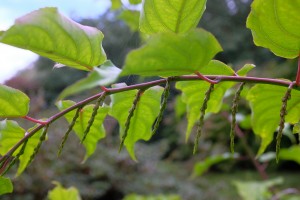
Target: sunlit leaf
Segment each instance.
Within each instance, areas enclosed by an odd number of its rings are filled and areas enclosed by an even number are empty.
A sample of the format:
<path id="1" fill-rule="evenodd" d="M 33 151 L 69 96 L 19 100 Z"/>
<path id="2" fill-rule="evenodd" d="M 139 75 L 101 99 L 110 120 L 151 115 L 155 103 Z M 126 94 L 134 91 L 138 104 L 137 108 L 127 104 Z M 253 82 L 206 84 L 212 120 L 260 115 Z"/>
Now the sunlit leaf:
<path id="1" fill-rule="evenodd" d="M 256 67 L 254 66 L 256 65 L 250 64 L 245 64 L 242 68 L 237 71 L 237 74 L 240 76 L 246 76 L 248 73 L 249 72 Z"/>
<path id="2" fill-rule="evenodd" d="M 103 63 L 106 59 L 105 53 L 101 45 L 103 37 L 103 33 L 95 28 L 81 25 L 67 18 L 58 12 L 57 8 L 42 8 L 17 19 L 14 25 L 6 31 L 0 34 L 0 42 L 17 47 L 32 51 L 40 55 L 51 59 L 55 61 L 77 69 L 88 70 Z"/>
<path id="3" fill-rule="evenodd" d="M 109 108 L 105 107 L 100 107 L 95 118 L 93 125 L 92 125 L 88 134 L 86 138 L 83 143 L 84 146 L 86 150 L 86 154 L 84 160 L 84 161 L 95 152 L 97 145 L 98 141 L 103 138 L 105 137 L 105 130 L 103 126 L 103 122 L 108 112 Z M 88 105 L 81 109 L 80 114 L 73 128 L 74 131 L 81 141 L 82 137 L 83 139 L 84 132 L 87 126 L 92 114 L 94 105 Z M 75 102 L 71 101 L 60 101 L 55 105 L 61 110 L 63 110 L 75 104 Z M 70 124 L 77 110 L 73 110 L 65 115 L 64 116 L 67 120 Z"/>
<path id="4" fill-rule="evenodd" d="M 279 124 L 280 120 L 280 111 L 282 103 L 282 99 L 285 94 L 287 89 L 286 87 L 270 85 L 258 84 L 251 88 L 247 96 L 248 101 L 250 102 L 250 106 L 252 111 L 252 126 L 254 133 L 260 136 L 262 140 L 258 155 L 262 154 L 273 138 L 273 135 L 277 128 Z M 285 117 L 286 122 L 294 124 L 298 122 L 300 117 L 300 92 L 296 90 L 292 90 L 291 99 L 287 103 L 287 114 Z"/>
<path id="5" fill-rule="evenodd" d="M 140 24 L 140 30 L 145 33 L 151 34 L 155 33 L 168 32 L 172 32 L 179 33 L 186 32 L 197 26 L 202 15 L 206 7 L 206 0 L 179 0 L 175 1 L 157 0 L 147 0 L 143 1 Z"/>
<path id="6" fill-rule="evenodd" d="M 179 119 L 180 119 L 181 115 L 182 117 L 186 111 L 186 105 L 183 101 L 181 97 L 181 96 L 178 95 L 176 98 L 175 106 L 175 110 L 176 118 Z"/>
<path id="7" fill-rule="evenodd" d="M 247 20 L 247 27 L 251 29 L 255 44 L 263 47 L 268 48 L 275 54 L 282 57 L 289 58 L 294 58 L 299 56 L 300 48 L 300 17 L 299 13 L 300 7 L 300 2 L 293 0 L 255 0 L 252 4 L 251 8 L 251 12 Z"/>
<path id="8" fill-rule="evenodd" d="M 115 67 L 111 61 L 107 61 L 100 67 L 95 67 L 88 77 L 84 78 L 73 84 L 69 86 L 65 89 L 62 92 L 59 96 L 58 99 L 62 99 L 70 95 L 73 95 L 95 87 L 98 86 L 105 86 L 114 83 L 117 79 L 121 71 L 119 68 Z"/>
<path id="9" fill-rule="evenodd" d="M 54 181 L 53 184 L 57 185 L 56 186 L 55 188 L 48 192 L 48 196 L 47 196 L 49 200 L 81 200 L 81 198 L 79 192 L 75 187 L 71 187 L 67 189 L 62 186 L 59 182 Z"/>
<path id="10" fill-rule="evenodd" d="M 182 34 L 166 33 L 158 34 L 151 37 L 146 44 L 146 45 L 136 50 L 131 51 L 127 56 L 123 70 L 122 75 L 129 75 L 133 74 L 147 76 L 170 76 L 190 74 L 200 70 L 207 65 L 210 60 L 215 56 L 215 54 L 222 50 L 219 44 L 213 35 L 202 29 L 197 29 L 190 32 Z"/>
<path id="11" fill-rule="evenodd" d="M 8 193 L 12 193 L 13 191 L 13 185 L 10 179 L 9 178 L 1 177 L 0 178 L 0 195 L 6 194 Z"/>
<path id="12" fill-rule="evenodd" d="M 22 92 L 13 88 L 3 85 L 0 84 L 0 117 L 17 117 L 26 116 L 29 110 L 29 104 L 30 100 L 28 96 Z"/>
<path id="13" fill-rule="evenodd" d="M 130 4 L 137 5 L 135 4 L 139 4 L 143 1 L 141 0 L 129 0 Z"/>
<path id="14" fill-rule="evenodd" d="M 125 10 L 123 11 L 122 11 L 118 17 L 120 19 L 121 19 L 126 22 L 126 24 L 130 27 L 131 31 L 136 32 L 134 31 L 138 31 L 139 27 L 139 19 L 140 13 L 139 11 L 129 10 Z"/>
<path id="15" fill-rule="evenodd" d="M 289 148 L 281 148 L 279 154 L 279 158 L 283 160 L 289 160 L 297 162 L 299 165 L 300 163 L 300 146 L 296 145 L 294 145 Z"/>
<path id="16" fill-rule="evenodd" d="M 182 91 L 182 101 L 186 104 L 187 108 L 187 113 L 188 123 L 186 133 L 186 139 L 188 139 L 190 135 L 192 129 L 194 125 L 199 118 L 200 114 L 200 109 L 203 103 L 204 99 L 205 93 L 209 87 L 210 84 L 204 81 L 188 81 L 184 82 L 176 82 L 176 88 Z M 216 85 L 211 95 L 210 101 L 208 103 L 208 107 L 206 111 L 208 112 L 217 113 L 221 109 L 223 97 L 227 89 L 228 89 L 234 85 L 234 83 L 226 82 Z M 204 74 L 217 75 L 233 75 L 234 71 L 228 66 L 223 63 L 214 60 L 209 63 L 206 67 L 200 72 Z"/>
<path id="17" fill-rule="evenodd" d="M 115 10 L 120 9 L 122 5 L 122 1 L 120 0 L 111 0 L 111 10 Z"/>
<path id="18" fill-rule="evenodd" d="M 225 153 L 221 155 L 214 155 L 207 158 L 204 161 L 198 162 L 194 165 L 193 173 L 192 175 L 193 177 L 200 176 L 205 172 L 212 166 L 221 162 L 228 160 L 233 159 L 238 157 L 238 154 Z"/>
<path id="19" fill-rule="evenodd" d="M 10 120 L 2 120 L 4 121 L 0 121 L 0 154 L 3 155 L 6 153 L 17 143 L 25 136 L 26 132 L 23 128 L 19 126 L 17 122 Z M 36 133 L 31 137 L 29 139 L 23 154 L 21 155 L 20 159 L 20 163 L 18 168 L 17 175 L 19 175 L 24 171 L 27 166 L 31 156 L 33 153 L 35 148 L 38 144 L 39 143 L 39 139 L 42 133 L 42 129 Z M 14 153 L 14 157 L 20 151 L 21 147 L 19 147 Z M 33 129 L 28 130 L 29 131 Z"/>
<path id="20" fill-rule="evenodd" d="M 152 134 L 152 126 L 155 120 L 158 115 L 160 107 L 161 96 L 164 88 L 157 86 L 149 89 L 145 91 L 142 95 L 135 111 L 131 120 L 130 126 L 128 132 L 127 139 L 126 137 L 124 144 L 133 160 L 137 160 L 134 152 L 134 144 L 139 140 L 144 140 L 146 141 L 150 139 Z M 117 119 L 120 125 L 120 134 L 123 135 L 126 120 L 128 116 L 128 112 L 130 109 L 137 92 L 136 90 L 128 91 L 111 95 L 111 108 L 110 115 Z M 116 84 L 115 87 L 121 87 L 125 86 L 125 84 Z"/>
<path id="21" fill-rule="evenodd" d="M 165 195 L 156 195 L 146 196 L 134 194 L 130 194 L 126 196 L 125 197 L 123 200 L 181 200 L 182 198 L 178 195 L 171 195 L 173 194 Z"/>
<path id="22" fill-rule="evenodd" d="M 242 198 L 244 200 L 260 200 L 271 199 L 272 195 L 271 191 L 268 189 L 271 187 L 283 183 L 283 179 L 281 178 L 275 178 L 277 179 L 272 179 L 265 181 L 247 181 L 247 182 L 243 180 L 244 181 L 233 181 L 233 183 L 236 187 L 239 194 Z"/>

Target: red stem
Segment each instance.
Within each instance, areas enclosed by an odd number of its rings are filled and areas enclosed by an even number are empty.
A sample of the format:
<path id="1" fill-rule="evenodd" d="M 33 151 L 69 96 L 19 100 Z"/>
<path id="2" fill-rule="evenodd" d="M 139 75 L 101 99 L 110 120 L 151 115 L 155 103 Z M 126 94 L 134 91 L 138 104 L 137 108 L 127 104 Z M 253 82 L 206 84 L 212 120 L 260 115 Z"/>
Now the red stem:
<path id="1" fill-rule="evenodd" d="M 42 121 L 32 118 L 28 116 L 23 116 L 25 117 L 21 117 L 29 121 L 40 124 L 45 125 L 49 124 L 48 123 L 48 121 Z"/>
<path id="2" fill-rule="evenodd" d="M 4 156 L 0 158 L 1 163 L 7 156 L 11 156 L 23 143 L 41 129 L 47 125 L 49 125 L 67 113 L 73 110 L 83 106 L 97 99 L 101 96 L 103 92 L 97 94 L 79 102 L 72 106 L 54 115 L 44 122 L 39 121 L 41 124 L 29 132 L 7 152 Z M 218 79 L 218 82 L 225 82 L 227 81 L 236 82 L 259 83 L 264 84 L 277 85 L 287 87 L 293 82 L 283 80 L 266 78 L 249 77 L 231 76 L 219 76 L 209 75 L 204 78 L 213 79 Z M 167 79 L 161 79 L 157 80 L 144 83 L 127 86 L 120 88 L 107 88 L 106 94 L 109 95 L 126 91 L 137 89 L 141 89 L 145 90 L 151 87 L 159 85 L 166 83 Z M 178 82 L 179 81 L 192 81 L 199 80 L 199 76 L 194 76 L 188 75 L 190 76 L 186 76 L 168 77 L 168 81 Z M 299 91 L 300 88 L 294 88 Z"/>
<path id="3" fill-rule="evenodd" d="M 299 86 L 300 86 L 300 57 L 299 55 L 298 62 L 298 68 L 296 78 L 296 85 Z"/>
<path id="4" fill-rule="evenodd" d="M 216 84 L 220 82 L 218 81 L 212 80 L 203 75 L 199 72 L 196 71 L 195 74 L 201 79 L 211 84 Z"/>

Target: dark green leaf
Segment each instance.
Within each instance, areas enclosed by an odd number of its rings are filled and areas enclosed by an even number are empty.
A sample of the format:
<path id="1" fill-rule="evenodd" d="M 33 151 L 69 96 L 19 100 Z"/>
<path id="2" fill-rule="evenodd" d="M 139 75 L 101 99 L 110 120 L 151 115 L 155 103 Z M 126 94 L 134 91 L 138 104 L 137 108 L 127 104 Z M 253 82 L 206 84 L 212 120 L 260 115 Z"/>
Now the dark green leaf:
<path id="1" fill-rule="evenodd" d="M 258 155 L 262 154 L 273 138 L 273 135 L 277 128 L 279 124 L 280 120 L 280 111 L 282 103 L 282 99 L 285 94 L 287 89 L 286 87 L 270 85 L 257 84 L 248 91 L 247 99 L 250 103 L 250 105 L 252 112 L 252 125 L 254 133 L 260 136 L 262 140 Z M 287 104 L 287 114 L 285 118 L 285 122 L 294 124 L 299 121 L 300 111 L 300 92 L 296 90 L 292 90 L 291 98 Z"/>
<path id="2" fill-rule="evenodd" d="M 5 32 L 0 35 L 0 42 L 17 47 L 32 51 L 40 55 L 51 59 L 59 63 L 82 70 L 90 70 L 95 66 L 102 64 L 106 59 L 105 53 L 101 45 L 103 37 L 103 33 L 95 28 L 81 25 L 71 20 L 60 14 L 56 8 L 43 8 L 36 11 L 34 11 L 20 18 L 18 18 L 13 26 Z"/>
<path id="3" fill-rule="evenodd" d="M 158 34 L 151 37 L 146 44 L 146 45 L 136 50 L 130 52 L 127 56 L 123 70 L 122 75 L 129 75 L 133 74 L 147 76 L 174 76 L 178 75 L 191 74 L 204 68 L 215 55 L 217 53 L 223 49 L 221 47 L 213 35 L 201 29 L 197 29 L 190 32 L 182 34 L 166 33 Z"/>
<path id="4" fill-rule="evenodd" d="M 146 141 L 150 139 L 152 135 L 152 126 L 155 120 L 158 115 L 160 108 L 161 94 L 162 96 L 163 88 L 158 86 L 157 87 L 153 87 L 145 91 L 142 95 L 136 109 L 133 114 L 127 136 L 124 143 L 132 159 L 137 160 L 134 151 L 134 144 L 139 140 L 144 140 Z M 128 112 L 132 106 L 133 101 L 137 92 L 136 90 L 132 90 L 124 92 L 111 95 L 111 99 L 112 97 L 110 115 L 117 119 L 120 125 L 120 131 L 121 137 L 123 134 L 126 120 L 128 116 Z M 125 86 L 125 84 L 118 84 L 114 87 L 121 87 Z"/>
<path id="5" fill-rule="evenodd" d="M 186 32 L 196 27 L 206 7 L 206 0 L 179 0 L 175 1 L 157 0 L 147 0 L 143 1 L 140 24 L 140 30 L 145 33 L 149 34 L 167 32 L 172 32 L 179 33 Z"/>
<path id="6" fill-rule="evenodd" d="M 274 0 L 255 0 L 252 4 L 251 8 L 251 12 L 247 20 L 247 27 L 251 29 L 255 44 L 263 47 L 268 48 L 275 54 L 282 57 L 289 58 L 294 58 L 299 56 L 300 48 L 300 17 L 299 13 L 300 7 L 300 2 L 293 0 L 280 0 L 282 1 Z"/>
<path id="7" fill-rule="evenodd" d="M 81 200 L 81 198 L 79 192 L 75 187 L 71 187 L 67 189 L 61 186 L 62 185 L 58 182 L 54 181 L 53 184 L 57 185 L 56 186 L 55 188 L 48 192 L 48 199 L 51 200 Z"/>
<path id="8" fill-rule="evenodd" d="M 111 61 L 106 61 L 100 68 L 96 67 L 94 69 L 89 75 L 89 76 L 85 78 L 80 80 L 72 85 L 69 86 L 65 89 L 62 92 L 59 96 L 58 99 L 62 99 L 70 95 L 73 95 L 86 90 L 93 88 L 97 86 L 105 86 L 113 83 L 117 80 L 119 75 L 121 72 L 120 68 L 115 67 Z"/>
<path id="9" fill-rule="evenodd" d="M 86 150 L 86 154 L 84 160 L 84 161 L 95 152 L 97 144 L 99 140 L 105 137 L 105 130 L 103 126 L 103 122 L 108 112 L 109 108 L 105 107 L 100 107 L 98 111 L 93 124 L 90 129 L 90 130 L 83 143 L 84 146 Z M 80 114 L 73 128 L 74 131 L 79 138 L 81 140 L 84 134 L 84 132 L 88 124 L 90 118 L 92 114 L 94 105 L 86 105 L 80 112 Z M 63 110 L 75 104 L 75 102 L 69 101 L 60 101 L 57 103 L 57 107 L 61 110 Z M 76 110 L 73 110 L 65 115 L 65 117 L 69 123 L 71 123 L 76 112 Z"/>
<path id="10" fill-rule="evenodd" d="M 12 193 L 13 191 L 13 185 L 10 179 L 9 178 L 1 177 L 0 178 L 0 195 L 6 194 L 8 193 Z"/>
<path id="11" fill-rule="evenodd" d="M 193 173 L 192 177 L 200 176 L 205 172 L 212 166 L 221 162 L 232 159 L 238 158 L 238 154 L 225 153 L 221 155 L 214 155 L 207 158 L 204 161 L 198 162 L 194 165 Z"/>
<path id="12" fill-rule="evenodd" d="M 30 100 L 28 96 L 22 92 L 13 88 L 3 85 L 0 84 L 0 117 L 19 117 L 26 116 L 29 110 L 29 104 Z"/>

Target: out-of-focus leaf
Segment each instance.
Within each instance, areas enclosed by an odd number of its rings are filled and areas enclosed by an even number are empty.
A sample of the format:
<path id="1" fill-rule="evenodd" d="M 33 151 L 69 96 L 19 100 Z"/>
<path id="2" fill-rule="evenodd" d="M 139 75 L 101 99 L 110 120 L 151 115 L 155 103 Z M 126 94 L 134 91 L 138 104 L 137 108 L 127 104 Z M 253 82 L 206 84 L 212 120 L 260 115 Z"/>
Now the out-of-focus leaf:
<path id="1" fill-rule="evenodd" d="M 157 0 L 147 0 L 143 2 L 141 14 L 140 27 L 141 32 L 149 34 L 166 32 L 170 32 L 181 33 L 186 32 L 196 27 L 206 7 L 206 0 L 179 0 L 175 1 Z"/>
<path id="2" fill-rule="evenodd" d="M 255 44 L 263 47 L 268 48 L 275 54 L 282 57 L 287 58 L 294 58 L 299 56 L 300 48 L 300 14 L 299 16 L 300 5 L 299 1 L 291 0 L 255 0 L 252 4 L 251 11 L 247 20 L 247 27 L 251 29 Z"/>
<path id="3" fill-rule="evenodd" d="M 59 63 L 82 70 L 88 70 L 103 63 L 106 59 L 106 55 L 101 45 L 103 38 L 103 33 L 95 28 L 81 25 L 60 14 L 56 8 L 42 8 L 17 19 L 12 27 L 0 35 L 0 42 L 17 47 L 32 51 L 40 55 L 51 59 Z"/>
<path id="4" fill-rule="evenodd" d="M 300 146 L 296 145 L 294 145 L 289 148 L 281 148 L 279 154 L 279 158 L 283 160 L 289 160 L 297 162 L 299 165 L 300 163 Z"/>
<path id="5" fill-rule="evenodd" d="M 141 3 L 143 1 L 141 0 L 129 0 L 130 4 L 136 5 Z"/>
<path id="6" fill-rule="evenodd" d="M 180 119 L 181 115 L 182 117 L 186 111 L 186 105 L 183 101 L 181 96 L 179 94 L 176 98 L 175 106 L 175 110 L 176 118 L 179 119 Z"/>
<path id="7" fill-rule="evenodd" d="M 134 194 L 130 194 L 126 196 L 125 197 L 123 200 L 181 200 L 182 198 L 178 195 L 163 195 L 149 196 L 145 196 Z"/>
<path id="8" fill-rule="evenodd" d="M 204 100 L 205 93 L 209 87 L 210 84 L 204 81 L 188 81 L 184 82 L 176 82 L 176 88 L 182 91 L 182 101 L 186 104 L 187 108 L 187 113 L 188 123 L 186 133 L 186 139 L 188 139 L 190 135 L 191 131 L 193 127 L 200 115 L 200 109 Z M 207 112 L 217 113 L 221 109 L 223 97 L 227 89 L 228 89 L 234 85 L 234 83 L 225 82 L 216 85 L 213 92 L 211 94 L 211 98 L 208 103 Z M 233 75 L 234 71 L 228 66 L 218 61 L 212 60 L 206 67 L 201 70 L 201 73 L 205 74 L 216 75 Z"/>
<path id="9" fill-rule="evenodd" d="M 248 115 L 244 116 L 244 117 L 239 123 L 240 127 L 242 127 L 244 129 L 251 129 L 252 125 L 251 124 L 251 115 Z"/>
<path id="10" fill-rule="evenodd" d="M 0 195 L 6 194 L 8 193 L 12 193 L 13 191 L 13 185 L 10 179 L 9 178 L 1 177 L 0 178 Z"/>
<path id="11" fill-rule="evenodd" d="M 106 61 L 100 68 L 96 67 L 94 69 L 89 75 L 89 76 L 83 79 L 82 79 L 75 83 L 69 86 L 65 89 L 62 92 L 59 96 L 58 99 L 62 99 L 70 95 L 73 95 L 86 90 L 93 88 L 97 86 L 105 86 L 113 83 L 117 80 L 119 75 L 121 72 L 120 68 L 115 67 L 111 61 Z"/>
<path id="12" fill-rule="evenodd" d="M 144 140 L 146 141 L 150 139 L 152 135 L 152 126 L 155 120 L 158 115 L 160 107 L 161 96 L 164 88 L 157 86 L 151 88 L 147 90 L 142 94 L 139 102 L 131 120 L 130 125 L 127 136 L 124 143 L 132 159 L 137 160 L 135 155 L 134 148 L 135 143 L 139 140 Z M 111 95 L 111 106 L 110 115 L 117 119 L 120 125 L 120 135 L 122 136 L 124 132 L 125 124 L 128 116 L 128 112 L 132 106 L 133 101 L 137 93 L 137 90 L 128 91 Z M 127 86 L 123 83 L 114 85 L 114 87 L 122 87 Z"/>
<path id="13" fill-rule="evenodd" d="M 88 134 L 86 138 L 83 143 L 84 146 L 86 150 L 86 154 L 84 160 L 84 161 L 95 152 L 97 145 L 98 141 L 103 138 L 105 137 L 105 130 L 103 126 L 103 122 L 108 112 L 109 108 L 105 107 L 100 107 L 95 118 L 93 125 L 92 125 Z M 78 119 L 77 119 L 73 128 L 74 131 L 81 141 L 82 137 L 83 139 L 84 132 L 92 115 L 94 105 L 87 105 L 81 109 Z M 59 110 L 63 110 L 75 104 L 75 102 L 71 101 L 60 101 L 56 104 L 59 109 Z M 74 110 L 63 116 L 67 119 L 67 120 L 70 124 L 71 123 L 76 112 L 76 110 Z"/>
<path id="14" fill-rule="evenodd" d="M 126 10 L 122 11 L 120 15 L 119 14 L 118 18 L 121 19 L 126 22 L 127 26 L 128 25 L 132 32 L 138 31 L 139 27 L 139 19 L 140 13 L 139 11 L 129 10 Z"/>
<path id="15" fill-rule="evenodd" d="M 212 166 L 221 162 L 232 159 L 238 158 L 238 154 L 225 153 L 221 155 L 214 155 L 207 158 L 203 161 L 199 162 L 197 162 L 194 166 L 192 177 L 195 177 L 200 176 L 205 172 Z"/>
<path id="16" fill-rule="evenodd" d="M 30 100 L 28 96 L 22 92 L 13 88 L 3 85 L 0 84 L 0 117 L 17 117 L 26 116 L 29 110 L 29 104 Z"/>
<path id="17" fill-rule="evenodd" d="M 248 73 L 249 72 L 256 67 L 254 66 L 256 65 L 250 64 L 245 64 L 242 68 L 237 71 L 237 74 L 239 74 L 239 76 L 246 76 Z"/>
<path id="18" fill-rule="evenodd" d="M 273 138 L 273 135 L 277 128 L 279 124 L 280 120 L 280 112 L 282 104 L 282 99 L 286 92 L 287 88 L 286 87 L 271 85 L 257 84 L 251 88 L 247 95 L 247 99 L 250 103 L 250 105 L 252 112 L 252 125 L 254 133 L 261 137 L 262 140 L 258 155 L 262 154 Z M 292 90 L 291 99 L 287 103 L 287 114 L 285 117 L 285 121 L 288 123 L 294 124 L 299 121 L 300 113 L 300 92 L 296 90 Z"/>
<path id="19" fill-rule="evenodd" d="M 120 0 L 111 0 L 111 10 L 116 10 L 120 9 L 122 5 L 122 1 Z"/>
<path id="20" fill-rule="evenodd" d="M 10 120 L 2 120 L 4 121 L 0 121 L 0 154 L 3 155 L 8 152 L 11 148 L 25 136 L 26 132 L 23 128 L 19 126 L 17 122 Z M 20 163 L 18 168 L 17 175 L 20 175 L 25 169 L 29 162 L 30 158 L 33 153 L 36 146 L 38 145 L 40 136 L 41 136 L 42 130 L 42 129 L 36 133 L 31 137 L 29 139 L 26 145 L 24 152 L 20 157 Z M 13 153 L 14 157 L 17 153 L 18 154 L 21 149 L 21 147 L 20 147 Z M 29 131 L 31 130 L 33 129 L 29 129 Z"/>
<path id="21" fill-rule="evenodd" d="M 275 160 L 276 158 L 276 153 L 274 152 L 267 152 L 265 153 L 260 156 L 259 156 L 258 160 L 261 162 L 268 162 L 272 160 Z"/>
<path id="22" fill-rule="evenodd" d="M 191 74 L 204 68 L 215 55 L 217 53 L 222 50 L 222 49 L 218 42 L 212 34 L 202 29 L 197 29 L 183 34 L 165 33 L 153 35 L 147 42 L 146 45 L 136 50 L 131 51 L 126 58 L 125 65 L 123 68 L 122 75 L 129 75 L 133 74 L 145 76 L 174 76 L 178 75 Z"/>
<path id="23" fill-rule="evenodd" d="M 75 187 L 71 187 L 67 189 L 61 186 L 62 185 L 58 182 L 54 181 L 53 184 L 57 185 L 56 186 L 55 188 L 48 192 L 48 199 L 51 200 L 81 200 L 81 198 L 79 192 Z"/>
<path id="24" fill-rule="evenodd" d="M 242 198 L 244 200 L 266 200 L 271 198 L 272 197 L 272 193 L 269 190 L 269 188 L 275 185 L 281 184 L 283 183 L 283 179 L 281 178 L 275 178 L 277 179 L 273 179 L 265 181 L 254 181 L 250 182 L 240 181 L 233 181 L 233 183 L 236 187 L 239 194 Z"/>
<path id="25" fill-rule="evenodd" d="M 293 130 L 294 135 L 295 134 L 299 134 L 300 132 L 300 122 L 299 122 L 295 124 L 294 123 Z"/>

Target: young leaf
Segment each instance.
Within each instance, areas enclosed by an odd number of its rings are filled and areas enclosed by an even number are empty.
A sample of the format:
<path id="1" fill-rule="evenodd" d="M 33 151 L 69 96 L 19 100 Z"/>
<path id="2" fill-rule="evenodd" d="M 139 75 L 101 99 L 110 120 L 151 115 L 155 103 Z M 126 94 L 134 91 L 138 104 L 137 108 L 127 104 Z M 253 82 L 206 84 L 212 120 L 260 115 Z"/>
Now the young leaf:
<path id="1" fill-rule="evenodd" d="M 0 117 L 19 117 L 26 116 L 29 110 L 29 104 L 30 100 L 28 96 L 22 92 L 13 88 L 3 85 L 0 84 Z"/>
<path id="2" fill-rule="evenodd" d="M 273 138 L 273 134 L 276 130 L 280 121 L 280 112 L 282 104 L 282 99 L 286 92 L 286 87 L 270 85 L 257 84 L 248 91 L 247 99 L 250 103 L 250 105 L 252 112 L 252 125 L 254 133 L 260 136 L 262 140 L 258 155 L 262 154 Z M 285 122 L 294 124 L 299 121 L 300 111 L 300 92 L 296 90 L 292 90 L 291 94 L 291 98 L 288 102 L 287 107 L 287 114 L 285 117 Z"/>
<path id="3" fill-rule="evenodd" d="M 103 34 L 95 28 L 81 25 L 60 14 L 56 8 L 42 8 L 17 19 L 14 25 L 0 35 L 0 42 L 17 47 L 32 51 L 40 55 L 51 59 L 59 63 L 82 70 L 88 70 L 103 63 L 106 59 L 105 53 L 101 45 L 103 38 Z"/>
<path id="4" fill-rule="evenodd" d="M 53 185 L 54 183 L 56 186 L 55 188 L 48 192 L 48 199 L 51 200 L 81 200 L 81 198 L 79 192 L 75 187 L 71 187 L 67 189 L 63 187 L 62 186 L 59 182 L 53 181 Z"/>
<path id="5" fill-rule="evenodd" d="M 97 67 L 93 68 L 93 70 L 89 75 L 89 76 L 83 79 L 82 79 L 75 83 L 69 86 L 65 89 L 62 92 L 59 96 L 58 99 L 62 99 L 70 95 L 73 95 L 86 90 L 93 88 L 97 86 L 105 86 L 113 83 L 117 80 L 119 75 L 121 72 L 120 68 L 115 67 L 113 63 L 112 62 L 108 60 L 99 68 Z"/>
<path id="6" fill-rule="evenodd" d="M 214 155 L 207 158 L 203 161 L 199 162 L 197 162 L 194 166 L 192 177 L 196 178 L 194 177 L 200 176 L 204 173 L 212 166 L 221 162 L 232 159 L 238 158 L 239 156 L 238 154 L 226 153 L 223 154 L 219 155 Z"/>
<path id="7" fill-rule="evenodd" d="M 196 29 L 187 33 L 180 34 L 170 33 L 163 33 L 154 35 L 147 41 L 146 45 L 136 50 L 130 52 L 127 57 L 121 75 L 129 75 L 133 74 L 147 76 L 172 76 L 190 74 L 200 70 L 207 65 L 210 60 L 214 57 L 216 53 L 220 52 L 222 49 L 218 42 L 212 34 L 202 29 Z"/>
<path id="8" fill-rule="evenodd" d="M 146 141 L 150 139 L 152 135 L 152 126 L 159 112 L 160 107 L 161 96 L 164 88 L 157 86 L 151 88 L 147 90 L 142 94 L 136 109 L 135 109 L 133 117 L 132 116 L 131 121 L 127 136 L 124 143 L 132 159 L 137 160 L 134 152 L 134 144 L 139 140 L 144 140 Z M 117 119 L 120 125 L 120 135 L 122 136 L 124 132 L 125 127 L 125 123 L 128 116 L 128 112 L 132 106 L 132 103 L 137 93 L 136 89 L 135 90 L 128 91 L 111 95 L 112 100 L 111 105 L 110 115 Z M 118 84 L 114 87 L 121 87 L 126 86 L 125 84 Z"/>
<path id="9" fill-rule="evenodd" d="M 294 145 L 289 148 L 281 148 L 279 154 L 279 158 L 283 160 L 289 160 L 297 162 L 299 165 L 300 163 L 300 146 L 296 145 Z"/>
<path id="10" fill-rule="evenodd" d="M 83 144 L 86 150 L 86 154 L 84 160 L 85 161 L 88 157 L 92 155 L 96 149 L 97 144 L 99 140 L 105 137 L 105 130 L 103 126 L 103 122 L 107 114 L 109 109 L 106 107 L 100 107 L 98 111 L 92 126 L 90 128 L 89 134 L 87 135 L 85 140 L 84 140 Z M 93 112 L 94 105 L 88 105 L 83 108 L 82 108 L 78 118 L 73 128 L 74 131 L 81 141 L 89 121 Z M 69 101 L 60 101 L 57 103 L 57 107 L 61 110 L 63 110 L 75 104 L 75 102 Z M 71 123 L 75 114 L 76 114 L 76 110 L 73 110 L 65 115 L 65 117 L 69 123 Z"/>
<path id="11" fill-rule="evenodd" d="M 300 48 L 300 14 L 299 16 L 300 5 L 298 1 L 292 0 L 286 0 L 282 1 L 274 0 L 256 0 L 252 3 L 250 15 L 247 20 L 247 27 L 251 29 L 255 44 L 263 47 L 268 48 L 275 54 L 282 57 L 287 58 L 294 58 L 299 56 Z"/>
<path id="12" fill-rule="evenodd" d="M 9 178 L 1 177 L 0 178 L 0 195 L 6 194 L 8 193 L 12 193 L 13 191 L 13 185 L 10 179 Z"/>
<path id="13" fill-rule="evenodd" d="M 157 0 L 147 0 L 143 1 L 141 14 L 140 25 L 140 31 L 149 34 L 167 32 L 181 33 L 186 32 L 196 27 L 206 7 L 206 0 L 179 0 L 175 1 Z"/>

